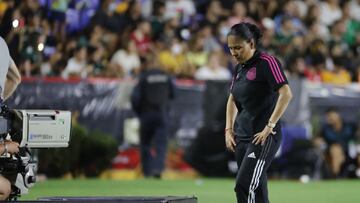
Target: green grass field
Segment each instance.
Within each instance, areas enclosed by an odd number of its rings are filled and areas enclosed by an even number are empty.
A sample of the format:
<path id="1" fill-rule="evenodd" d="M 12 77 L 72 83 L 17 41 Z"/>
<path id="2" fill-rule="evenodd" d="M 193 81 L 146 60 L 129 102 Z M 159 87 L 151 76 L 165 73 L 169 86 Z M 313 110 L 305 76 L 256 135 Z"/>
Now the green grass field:
<path id="1" fill-rule="evenodd" d="M 157 180 L 153 179 L 147 180 L 143 179 L 130 181 L 120 181 L 92 179 L 86 179 L 84 180 L 50 180 L 38 183 L 31 189 L 29 194 L 23 196 L 20 200 L 34 200 L 40 197 L 57 196 L 170 196 L 197 196 L 199 203 L 235 203 L 235 195 L 233 191 L 233 179 L 208 179 L 186 180 Z M 305 184 L 294 181 L 269 181 L 270 202 L 275 203 L 360 203 L 360 180 L 349 180 L 347 181 L 332 181 L 312 182 Z"/>

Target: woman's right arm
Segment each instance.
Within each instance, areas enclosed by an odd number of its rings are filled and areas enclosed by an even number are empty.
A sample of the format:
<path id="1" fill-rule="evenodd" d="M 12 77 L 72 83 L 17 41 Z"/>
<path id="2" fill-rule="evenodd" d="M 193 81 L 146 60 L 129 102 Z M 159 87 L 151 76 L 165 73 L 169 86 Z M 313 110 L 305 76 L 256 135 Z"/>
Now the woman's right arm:
<path id="1" fill-rule="evenodd" d="M 235 105 L 234 99 L 232 94 L 230 93 L 227 103 L 226 114 L 226 122 L 225 135 L 226 147 L 230 150 L 234 152 L 236 143 L 235 144 L 233 127 L 234 124 L 235 116 L 237 113 L 237 109 Z"/>
<path id="2" fill-rule="evenodd" d="M 233 129 L 233 127 L 235 116 L 237 112 L 237 109 L 235 105 L 234 99 L 232 94 L 230 93 L 229 97 L 228 97 L 226 113 L 226 129 Z"/>

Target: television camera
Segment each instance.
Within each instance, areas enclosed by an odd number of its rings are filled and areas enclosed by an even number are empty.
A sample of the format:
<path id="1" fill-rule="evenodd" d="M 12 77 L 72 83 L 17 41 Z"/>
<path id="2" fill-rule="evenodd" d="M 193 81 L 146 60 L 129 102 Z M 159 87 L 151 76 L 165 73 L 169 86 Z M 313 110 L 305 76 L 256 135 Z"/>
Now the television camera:
<path id="1" fill-rule="evenodd" d="M 47 148 L 54 148 L 67 147 L 69 143 L 71 126 L 71 111 L 43 110 L 22 110 L 10 109 L 4 105 L 1 107 L 0 118 L 0 140 L 4 141 L 8 139 L 19 143 L 20 147 L 19 153 L 14 155 L 6 154 L 0 156 L 0 174 L 9 179 L 11 183 L 12 191 L 8 200 L 15 200 L 23 194 L 28 193 L 29 188 L 33 186 L 36 181 L 37 160 L 33 157 L 30 149 Z"/>

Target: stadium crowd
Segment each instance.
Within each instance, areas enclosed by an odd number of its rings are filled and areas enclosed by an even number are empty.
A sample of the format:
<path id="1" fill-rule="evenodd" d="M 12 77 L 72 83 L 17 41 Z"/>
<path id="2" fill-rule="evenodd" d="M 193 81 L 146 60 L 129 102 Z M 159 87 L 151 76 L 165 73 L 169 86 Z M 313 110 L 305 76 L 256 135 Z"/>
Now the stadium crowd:
<path id="1" fill-rule="evenodd" d="M 12 55 L 19 67 L 23 76 L 60 76 L 66 78 L 75 76 L 83 78 L 92 77 L 111 77 L 120 78 L 137 76 L 143 65 L 143 58 L 150 52 L 155 53 L 164 69 L 178 78 L 184 78 L 204 80 L 212 79 L 227 80 L 231 78 L 233 62 L 226 47 L 226 36 L 231 26 L 241 21 L 253 22 L 260 26 L 264 34 L 261 48 L 281 59 L 289 77 L 302 77 L 312 81 L 337 84 L 346 84 L 360 81 L 360 0 L 283 0 L 279 1 L 259 0 L 240 1 L 232 0 L 166 0 L 30 0 L 1 0 L 0 4 L 1 34 L 7 41 Z"/>

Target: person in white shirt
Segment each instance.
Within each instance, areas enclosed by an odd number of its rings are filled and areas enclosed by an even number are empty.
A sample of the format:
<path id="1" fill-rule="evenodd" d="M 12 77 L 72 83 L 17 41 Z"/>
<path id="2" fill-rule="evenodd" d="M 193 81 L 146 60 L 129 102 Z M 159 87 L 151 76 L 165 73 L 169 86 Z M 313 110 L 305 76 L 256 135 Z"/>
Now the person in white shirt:
<path id="1" fill-rule="evenodd" d="M 199 68 L 195 73 L 195 79 L 200 80 L 230 80 L 231 78 L 231 74 L 229 70 L 225 67 L 220 64 L 222 53 L 221 51 L 217 51 L 215 52 L 211 52 L 209 55 L 207 64 Z"/>
<path id="2" fill-rule="evenodd" d="M 350 13 L 351 17 L 358 21 L 360 21 L 360 0 L 352 0 L 350 3 Z"/>
<path id="3" fill-rule="evenodd" d="M 342 11 L 339 5 L 339 0 L 326 0 L 320 4 L 320 22 L 325 25 L 327 26 L 331 26 L 335 21 L 339 20 L 342 16 Z"/>
<path id="4" fill-rule="evenodd" d="M 140 57 L 137 51 L 135 44 L 135 42 L 131 40 L 130 40 L 125 44 L 124 48 L 117 50 L 111 59 L 111 68 L 115 75 L 117 75 L 125 77 L 129 77 L 139 70 L 141 64 L 140 61 Z"/>
<path id="5" fill-rule="evenodd" d="M 190 22 L 192 15 L 193 17 L 196 13 L 196 9 L 195 6 L 194 1 L 190 0 L 167 0 L 166 2 L 166 6 L 165 17 L 174 16 L 174 14 L 177 14 L 178 16 L 182 16 L 182 24 L 187 24 Z"/>
<path id="6" fill-rule="evenodd" d="M 68 60 L 67 65 L 62 73 L 62 77 L 66 79 L 72 76 L 80 77 L 82 78 L 86 78 L 89 72 L 93 71 L 88 69 L 91 67 L 87 65 L 87 48 L 84 46 L 78 46 L 80 47 L 76 47 L 75 52 L 73 57 Z"/>

